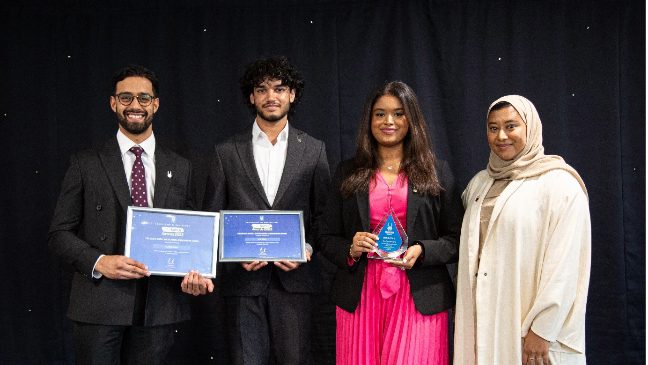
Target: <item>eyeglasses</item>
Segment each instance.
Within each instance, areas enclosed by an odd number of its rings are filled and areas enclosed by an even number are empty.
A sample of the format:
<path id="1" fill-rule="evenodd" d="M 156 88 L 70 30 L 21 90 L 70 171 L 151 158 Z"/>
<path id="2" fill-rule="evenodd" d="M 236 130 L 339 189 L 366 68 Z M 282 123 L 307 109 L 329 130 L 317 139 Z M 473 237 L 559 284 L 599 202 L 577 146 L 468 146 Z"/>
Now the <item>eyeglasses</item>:
<path id="1" fill-rule="evenodd" d="M 134 95 L 130 93 L 126 92 L 114 95 L 121 104 L 125 106 L 129 106 L 136 97 L 139 104 L 144 107 L 148 106 L 156 97 L 145 93 L 142 93 L 138 95 Z"/>

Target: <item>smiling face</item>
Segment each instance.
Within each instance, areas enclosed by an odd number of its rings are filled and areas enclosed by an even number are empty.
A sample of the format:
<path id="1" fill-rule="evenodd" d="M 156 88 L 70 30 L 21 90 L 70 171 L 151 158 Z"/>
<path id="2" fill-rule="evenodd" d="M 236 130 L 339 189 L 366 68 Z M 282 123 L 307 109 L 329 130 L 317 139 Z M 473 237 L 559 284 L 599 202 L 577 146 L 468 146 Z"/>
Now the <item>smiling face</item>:
<path id="1" fill-rule="evenodd" d="M 148 138 L 152 132 L 152 122 L 154 115 L 159 107 L 159 100 L 156 96 L 147 106 L 142 106 L 138 98 L 133 98 L 132 102 L 128 105 L 123 105 L 114 95 L 110 97 L 110 106 L 118 118 L 120 131 L 129 137 L 136 137 L 141 140 Z M 128 93 L 134 96 L 140 96 L 145 94 L 155 96 L 152 84 L 146 77 L 127 77 L 117 83 L 115 89 L 115 96 L 124 93 Z"/>
<path id="2" fill-rule="evenodd" d="M 290 104 L 295 100 L 295 90 L 290 88 L 286 85 L 283 85 L 281 80 L 273 80 L 267 79 L 255 87 L 250 95 L 250 103 L 254 105 L 257 113 L 257 117 L 266 122 L 272 123 L 282 121 L 287 118 L 287 115 L 290 108 Z"/>
<path id="3" fill-rule="evenodd" d="M 508 161 L 513 160 L 524 149 L 527 140 L 526 136 L 527 128 L 522 118 L 513 106 L 507 106 L 501 109 L 491 111 L 488 116 L 487 127 L 487 135 L 488 143 L 492 152 L 496 154 L 501 160 Z"/>
<path id="4" fill-rule="evenodd" d="M 409 129 L 409 123 L 405 111 L 401 102 L 397 97 L 390 95 L 383 95 L 377 99 L 372 109 L 371 128 L 372 134 L 380 147 L 389 147 L 402 146 Z"/>

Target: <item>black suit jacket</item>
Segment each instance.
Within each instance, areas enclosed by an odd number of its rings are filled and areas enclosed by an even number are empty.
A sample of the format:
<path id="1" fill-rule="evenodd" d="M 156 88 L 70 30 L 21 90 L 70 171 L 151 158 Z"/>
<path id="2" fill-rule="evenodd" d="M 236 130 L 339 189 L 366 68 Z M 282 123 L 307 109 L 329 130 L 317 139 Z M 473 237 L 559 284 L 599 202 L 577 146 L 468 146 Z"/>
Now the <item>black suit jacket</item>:
<path id="1" fill-rule="evenodd" d="M 203 209 L 207 211 L 234 210 L 302 210 L 307 241 L 317 250 L 315 242 L 317 221 L 326 198 L 330 181 L 330 175 L 324 143 L 289 125 L 288 141 L 286 159 L 277 194 L 271 206 L 268 201 L 256 169 L 253 151 L 251 127 L 216 146 L 212 160 L 205 195 Z M 317 291 L 319 287 L 314 264 L 311 262 L 300 265 L 297 269 L 287 272 L 274 268 L 273 264 L 253 272 L 245 271 L 239 263 L 220 263 L 219 281 L 222 292 L 225 296 L 257 296 L 265 293 L 270 282 L 272 272 L 275 271 L 283 287 L 289 292 L 311 293 Z"/>
<path id="2" fill-rule="evenodd" d="M 409 245 L 418 240 L 424 247 L 424 260 L 416 263 L 412 269 L 407 271 L 412 296 L 417 310 L 426 315 L 437 313 L 452 307 L 455 302 L 455 290 L 446 266 L 457 261 L 460 230 L 463 210 L 459 195 L 455 190 L 453 178 L 446 164 L 440 162 L 437 171 L 444 190 L 437 196 L 425 196 L 416 191 L 416 187 L 410 183 L 407 198 L 407 218 L 406 227 Z M 341 162 L 336 171 L 333 184 L 319 230 L 319 242 L 322 253 L 338 267 L 332 290 L 332 297 L 335 304 L 348 312 L 354 312 L 359 302 L 368 258 L 364 253 L 358 262 L 350 266 L 348 260 L 349 248 L 356 231 L 370 232 L 369 209 L 369 198 L 367 192 L 359 192 L 348 198 L 343 198 L 340 189 L 342 181 L 352 172 L 353 160 Z"/>
<path id="3" fill-rule="evenodd" d="M 132 204 L 118 143 L 115 136 L 102 149 L 83 151 L 72 156 L 69 168 L 65 176 L 49 232 L 49 246 L 51 251 L 74 268 L 68 313 L 72 320 L 89 323 L 108 325 L 131 325 L 132 321 L 137 280 L 112 280 L 105 277 L 98 279 L 92 278 L 92 271 L 99 255 L 124 254 L 126 217 L 127 207 Z M 193 209 L 190 162 L 157 143 L 155 154 L 156 174 L 153 205 L 157 208 Z M 149 279 L 144 325 L 158 325 L 178 322 L 189 318 L 188 298 L 181 292 L 179 279 L 151 275 Z"/>

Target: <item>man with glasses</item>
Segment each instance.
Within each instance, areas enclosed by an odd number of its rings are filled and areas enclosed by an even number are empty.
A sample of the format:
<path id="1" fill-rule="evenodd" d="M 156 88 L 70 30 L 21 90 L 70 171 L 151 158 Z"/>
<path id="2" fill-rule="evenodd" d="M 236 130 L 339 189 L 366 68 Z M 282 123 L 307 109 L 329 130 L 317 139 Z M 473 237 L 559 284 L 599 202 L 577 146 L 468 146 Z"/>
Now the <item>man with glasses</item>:
<path id="1" fill-rule="evenodd" d="M 70 166 L 65 176 L 49 233 L 49 245 L 51 250 L 74 269 L 68 315 L 74 322 L 76 364 L 161 364 L 173 342 L 173 324 L 189 319 L 188 297 L 181 292 L 197 295 L 213 291 L 212 280 L 203 278 L 194 272 L 188 273 L 183 279 L 158 276 L 151 276 L 145 264 L 124 256 L 126 214 L 128 205 L 175 209 L 192 209 L 191 166 L 189 161 L 156 143 L 152 128 L 152 120 L 159 107 L 158 81 L 154 73 L 142 66 L 129 66 L 118 71 L 113 77 L 113 93 L 110 97 L 110 106 L 118 119 L 118 132 L 102 148 L 80 152 L 71 157 Z"/>
<path id="2" fill-rule="evenodd" d="M 288 121 L 288 116 L 299 101 L 303 90 L 303 79 L 285 57 L 260 60 L 248 66 L 241 81 L 241 88 L 244 100 L 256 118 L 252 125 L 239 134 L 216 146 L 205 193 L 204 209 L 209 211 L 232 210 L 290 210 L 303 212 L 306 241 L 314 245 L 317 221 L 325 202 L 330 176 L 324 143 L 293 127 Z M 309 362 L 312 295 L 317 292 L 319 282 L 313 262 L 276 261 L 272 262 L 258 260 L 244 263 L 223 263 L 220 276 L 222 293 L 225 297 L 228 315 L 231 364 L 305 364 Z M 308 260 L 313 254 L 312 248 L 307 248 Z"/>

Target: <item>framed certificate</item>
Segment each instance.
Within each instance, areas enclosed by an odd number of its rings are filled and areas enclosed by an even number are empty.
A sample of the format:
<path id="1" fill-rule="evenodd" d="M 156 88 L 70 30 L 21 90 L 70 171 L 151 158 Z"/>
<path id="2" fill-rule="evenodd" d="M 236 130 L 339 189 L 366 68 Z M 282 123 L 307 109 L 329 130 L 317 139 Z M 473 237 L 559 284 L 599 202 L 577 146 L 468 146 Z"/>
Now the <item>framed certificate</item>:
<path id="1" fill-rule="evenodd" d="M 128 206 L 125 250 L 124 255 L 146 264 L 152 275 L 183 276 L 191 270 L 195 270 L 205 277 L 214 278 L 216 274 L 216 268 L 218 247 L 219 213 L 209 212 L 138 207 Z"/>
<path id="2" fill-rule="evenodd" d="M 303 222 L 303 213 L 299 211 L 275 211 L 271 210 L 259 211 L 231 211 L 223 210 L 221 212 L 219 261 L 228 262 L 271 261 L 286 260 L 300 262 L 306 262 L 305 236 Z"/>

